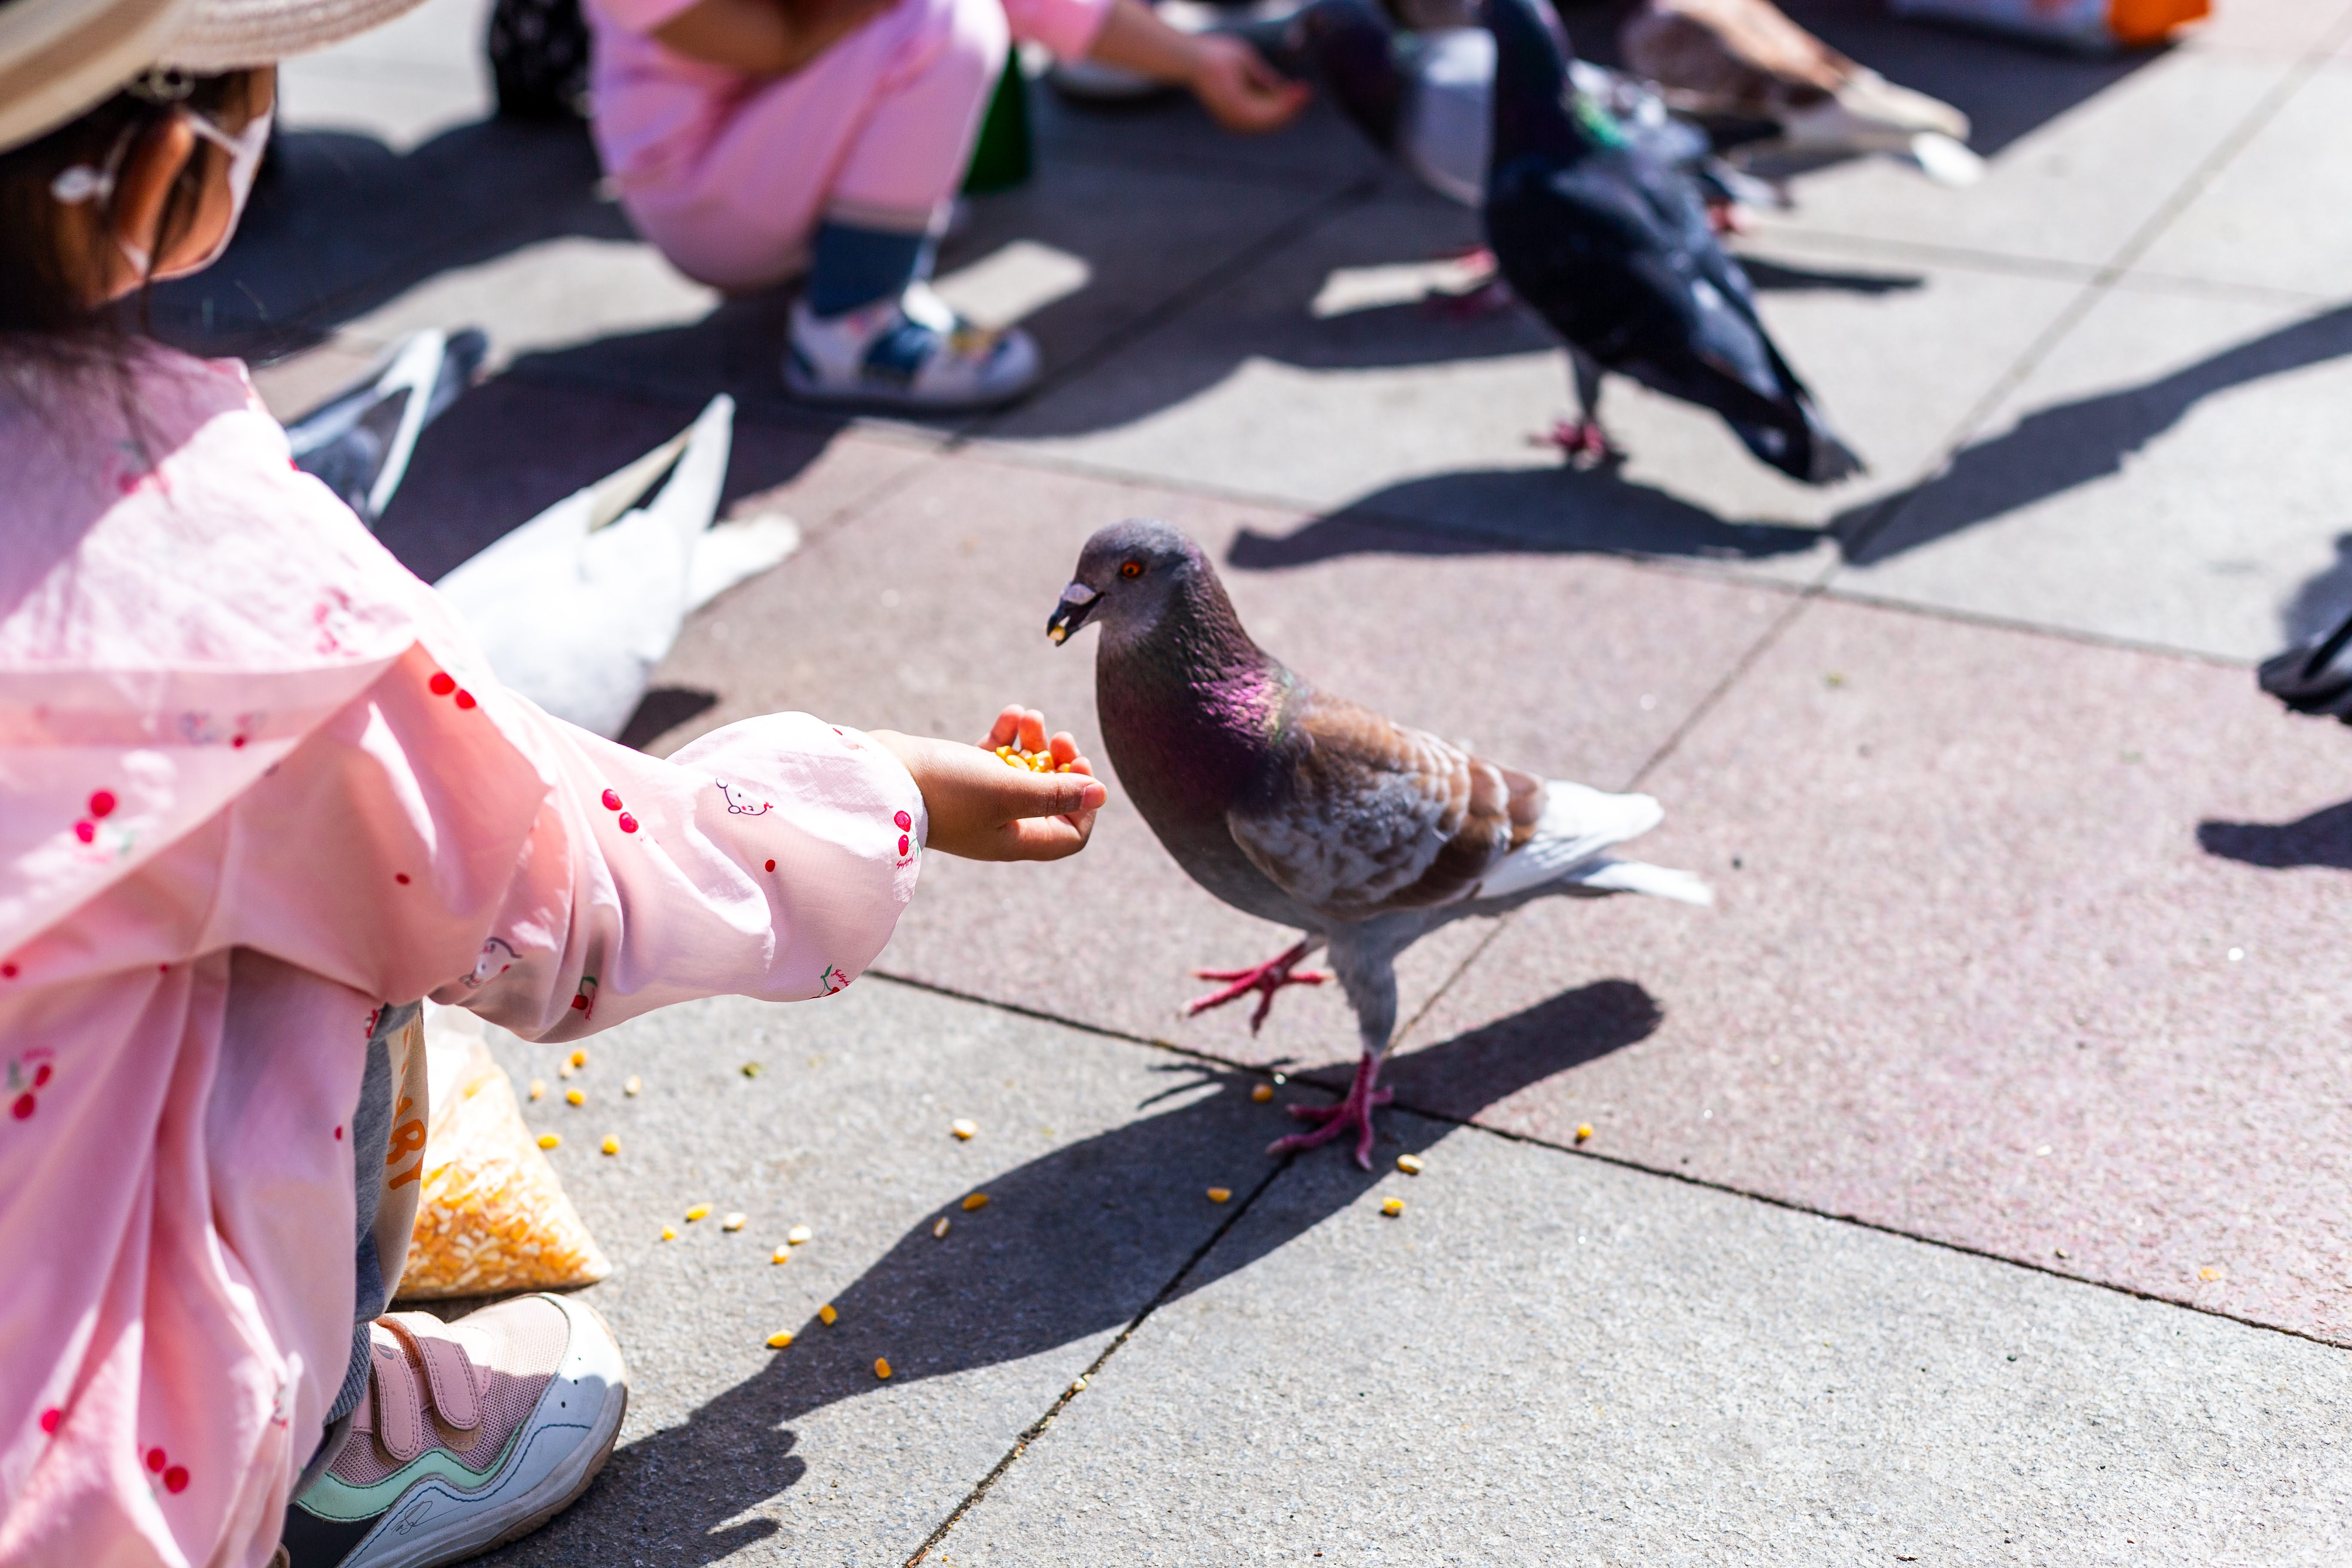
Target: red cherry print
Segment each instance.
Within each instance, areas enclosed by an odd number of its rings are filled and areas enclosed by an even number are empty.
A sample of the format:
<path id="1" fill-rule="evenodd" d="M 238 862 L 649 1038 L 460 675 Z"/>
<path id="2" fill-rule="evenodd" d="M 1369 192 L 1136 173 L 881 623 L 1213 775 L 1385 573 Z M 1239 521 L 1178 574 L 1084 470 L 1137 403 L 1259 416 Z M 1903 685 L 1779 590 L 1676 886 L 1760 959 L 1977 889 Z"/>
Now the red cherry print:
<path id="1" fill-rule="evenodd" d="M 12 979 L 16 978 L 20 972 L 18 967 L 14 962 L 0 964 L 0 978 Z"/>
<path id="2" fill-rule="evenodd" d="M 75 832 L 79 840 L 86 845 L 93 842 L 95 835 L 95 824 L 86 819 L 79 821 L 75 824 Z"/>
<path id="3" fill-rule="evenodd" d="M 585 1011 L 588 1005 L 588 1002 L 584 994 L 576 994 L 572 1002 L 572 1007 L 575 1010 Z"/>
<path id="4" fill-rule="evenodd" d="M 395 882 L 401 885 L 410 885 L 411 878 L 406 872 L 395 873 Z"/>
<path id="5" fill-rule="evenodd" d="M 101 819 L 111 814 L 118 803 L 117 798 L 112 792 L 101 789 L 92 793 L 88 801 L 88 813 L 90 817 Z"/>
<path id="6" fill-rule="evenodd" d="M 453 678 L 446 672 L 436 672 L 428 680 L 428 689 L 435 696 L 447 696 L 456 689 L 456 683 Z"/>
<path id="7" fill-rule="evenodd" d="M 776 863 L 774 859 L 771 858 L 765 862 L 765 869 L 769 872 L 773 872 L 776 868 Z"/>
<path id="8" fill-rule="evenodd" d="M 164 1468 L 167 1457 L 164 1450 L 159 1447 L 149 1449 L 145 1456 L 145 1467 L 152 1472 L 161 1472 Z"/>
<path id="9" fill-rule="evenodd" d="M 238 734 L 232 738 L 231 743 L 232 749 L 241 749 L 247 745 L 249 737 L 243 734 Z"/>
<path id="10" fill-rule="evenodd" d="M 908 836 L 902 834 L 898 841 L 898 853 L 903 856 L 908 853 L 910 842 Z"/>
<path id="11" fill-rule="evenodd" d="M 621 810 L 624 803 L 615 791 L 608 787 L 603 791 L 602 803 L 606 809 L 615 811 Z"/>
<path id="12" fill-rule="evenodd" d="M 632 814 L 623 812 L 617 819 L 617 824 L 624 833 L 634 834 L 638 830 L 638 823 Z"/>
<path id="13" fill-rule="evenodd" d="M 908 812 L 901 810 L 896 813 L 894 819 L 895 824 L 902 832 L 910 831 L 911 827 L 911 817 Z"/>
<path id="14" fill-rule="evenodd" d="M 341 1141 L 343 1134 L 343 1130 L 342 1126 L 339 1124 L 333 1129 L 333 1136 L 336 1141 Z"/>
<path id="15" fill-rule="evenodd" d="M 185 1466 L 173 1465 L 163 1473 L 163 1484 L 168 1492 L 177 1494 L 185 1489 L 189 1480 L 189 1475 Z"/>
<path id="16" fill-rule="evenodd" d="M 40 1428 L 46 1434 L 55 1434 L 62 1424 L 63 1413 L 59 1407 L 51 1407 L 43 1411 L 39 1418 Z"/>
<path id="17" fill-rule="evenodd" d="M 477 705 L 477 700 L 468 690 L 461 689 L 456 692 L 454 699 L 455 705 L 461 710 L 471 710 Z"/>
<path id="18" fill-rule="evenodd" d="M 15 1119 L 20 1121 L 27 1120 L 34 1114 L 37 1105 L 35 1095 L 28 1090 L 20 1094 L 12 1104 L 11 1110 Z"/>
<path id="19" fill-rule="evenodd" d="M 54 1076 L 51 1064 L 44 1062 L 37 1067 L 35 1072 L 32 1087 L 37 1089 L 46 1087 Z"/>

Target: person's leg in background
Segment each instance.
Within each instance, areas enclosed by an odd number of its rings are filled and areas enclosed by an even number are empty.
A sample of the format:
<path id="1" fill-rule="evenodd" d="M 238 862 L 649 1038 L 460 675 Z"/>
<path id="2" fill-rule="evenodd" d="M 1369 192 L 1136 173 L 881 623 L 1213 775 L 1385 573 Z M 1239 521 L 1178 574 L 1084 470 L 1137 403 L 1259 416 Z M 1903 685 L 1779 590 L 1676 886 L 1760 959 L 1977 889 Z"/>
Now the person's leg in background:
<path id="1" fill-rule="evenodd" d="M 631 190 L 624 199 L 641 229 L 686 272 L 725 288 L 744 289 L 775 284 L 807 264 L 807 288 L 793 310 L 784 377 L 795 394 L 814 399 L 940 408 L 984 406 L 1015 397 L 1035 382 L 1038 354 L 1024 332 L 981 333 L 957 319 L 926 285 L 937 236 L 964 171 L 1009 41 L 1001 0 L 900 0 L 799 72 L 773 82 L 749 100 L 676 188 Z"/>

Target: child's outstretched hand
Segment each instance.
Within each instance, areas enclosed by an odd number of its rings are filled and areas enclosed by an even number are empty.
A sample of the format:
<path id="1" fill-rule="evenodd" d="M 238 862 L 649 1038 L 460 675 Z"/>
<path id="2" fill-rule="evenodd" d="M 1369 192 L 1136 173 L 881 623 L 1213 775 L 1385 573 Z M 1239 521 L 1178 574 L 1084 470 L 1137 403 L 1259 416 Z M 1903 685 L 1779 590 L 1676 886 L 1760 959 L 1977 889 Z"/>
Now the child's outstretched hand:
<path id="1" fill-rule="evenodd" d="M 1054 860 L 1075 853 L 1086 845 L 1107 792 L 1066 731 L 1047 737 L 1042 712 L 1011 704 L 1000 713 L 987 738 L 976 746 L 885 731 L 868 732 L 903 763 L 923 795 L 929 821 L 927 847 L 979 860 Z M 1031 752 L 1045 751 L 1068 772 L 1042 773 L 1007 766 L 993 750 L 1008 744 Z"/>

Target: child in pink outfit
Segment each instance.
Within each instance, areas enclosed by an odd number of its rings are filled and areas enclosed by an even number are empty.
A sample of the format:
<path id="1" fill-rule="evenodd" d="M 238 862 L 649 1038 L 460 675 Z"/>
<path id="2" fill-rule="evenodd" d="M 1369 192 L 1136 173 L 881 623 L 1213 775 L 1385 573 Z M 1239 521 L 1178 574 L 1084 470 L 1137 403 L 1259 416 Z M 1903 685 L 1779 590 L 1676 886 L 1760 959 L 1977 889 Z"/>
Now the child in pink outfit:
<path id="1" fill-rule="evenodd" d="M 978 333 L 958 320 L 925 285 L 931 252 L 1012 38 L 1038 42 L 1061 58 L 1090 57 L 1192 88 L 1222 123 L 1255 132 L 1283 124 L 1306 102 L 1306 89 L 1282 80 L 1246 46 L 1230 37 L 1183 36 L 1162 25 L 1139 0 L 587 0 L 595 45 L 592 81 L 596 141 L 625 208 L 646 236 L 687 274 L 730 290 L 769 287 L 807 271 L 808 286 L 794 312 L 784 373 L 788 386 L 804 399 L 945 408 L 998 404 L 1029 387 L 1039 371 L 1034 344 L 1022 333 Z"/>
<path id="2" fill-rule="evenodd" d="M 1071 774 L 1016 773 L 982 751 L 781 713 L 730 725 L 660 761 L 552 719 L 499 685 L 457 620 L 319 482 L 299 472 L 238 365 L 43 327 L 215 253 L 234 222 L 247 166 L 210 149 L 260 147 L 271 79 L 254 71 L 185 83 L 153 77 L 27 144 L 0 120 L 0 193 L 61 192 L 39 227 L 0 233 L 0 450 L 9 548 L 0 554 L 0 1564 L 373 1563 L 392 1511 L 430 1487 L 440 1563 L 468 1555 L 578 1496 L 610 1447 L 625 1385 L 608 1331 L 579 1302 L 524 1297 L 445 1328 L 420 1314 L 377 1317 L 344 1258 L 404 1145 L 361 1147 L 371 1043 L 427 994 L 537 1039 L 572 1039 L 671 1002 L 730 992 L 780 1001 L 824 997 L 862 973 L 914 891 L 925 847 L 999 858 L 1049 858 L 1082 847 L 1102 793 L 1066 735 L 1051 742 Z M 601 1428 L 539 1423 L 562 1391 L 594 1394 Z M 990 741 L 1044 742 L 1039 716 L 1009 709 Z"/>

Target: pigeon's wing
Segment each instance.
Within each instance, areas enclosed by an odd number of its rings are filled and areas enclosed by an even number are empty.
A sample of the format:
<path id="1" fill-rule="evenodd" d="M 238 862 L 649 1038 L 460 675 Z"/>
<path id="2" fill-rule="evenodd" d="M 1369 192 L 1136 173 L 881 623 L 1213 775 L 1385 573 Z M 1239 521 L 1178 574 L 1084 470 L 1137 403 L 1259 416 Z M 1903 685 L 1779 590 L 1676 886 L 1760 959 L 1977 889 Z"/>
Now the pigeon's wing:
<path id="1" fill-rule="evenodd" d="M 1424 732 L 1402 726 L 1357 705 L 1311 690 L 1297 700 L 1258 784 L 1228 813 L 1228 829 L 1250 862 L 1294 900 L 1336 919 L 1348 920 L 1457 901 L 1470 895 L 1491 869 L 1532 836 L 1542 807 L 1543 784 L 1536 777 L 1495 764 Z"/>

